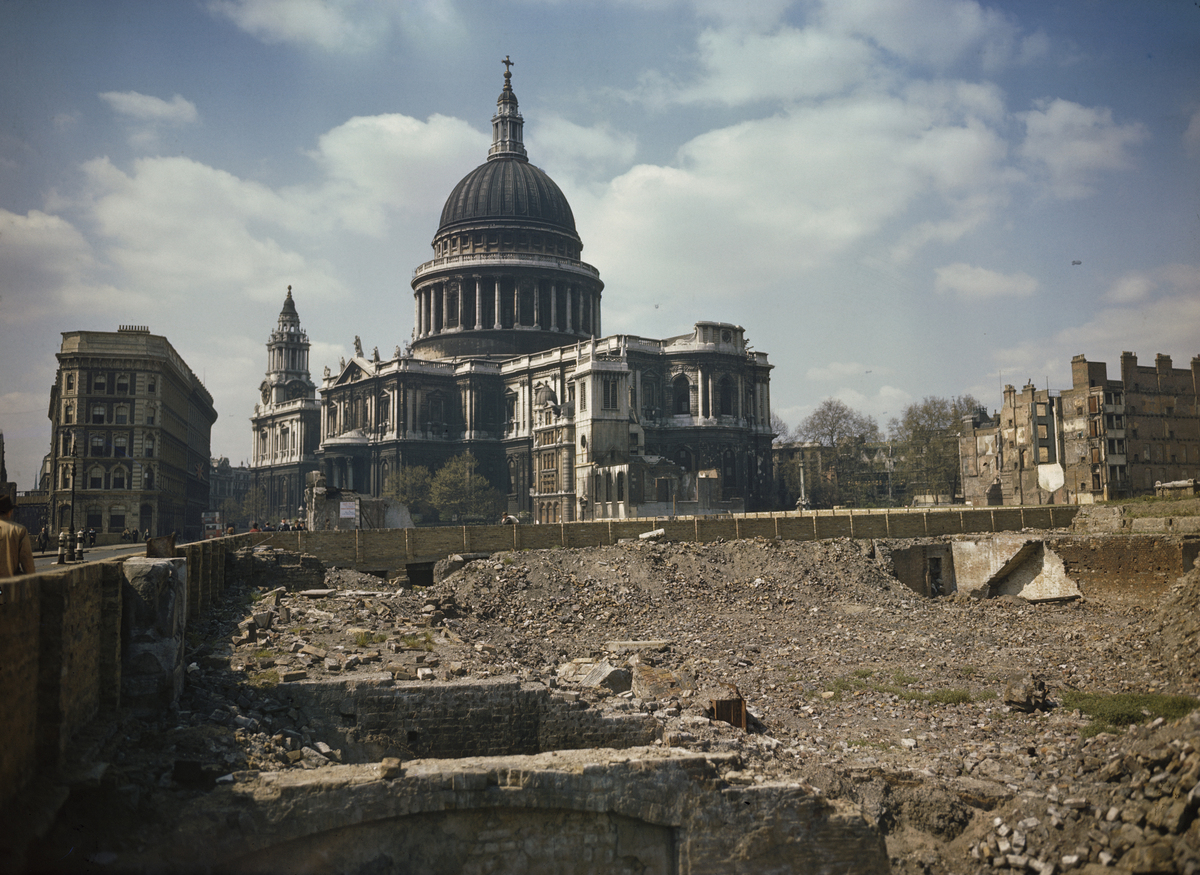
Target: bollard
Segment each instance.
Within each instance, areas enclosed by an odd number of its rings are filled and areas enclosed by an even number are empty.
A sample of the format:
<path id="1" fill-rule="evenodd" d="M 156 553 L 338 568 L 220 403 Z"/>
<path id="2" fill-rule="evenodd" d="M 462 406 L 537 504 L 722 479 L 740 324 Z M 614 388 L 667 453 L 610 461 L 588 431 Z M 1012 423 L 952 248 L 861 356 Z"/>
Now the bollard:
<path id="1" fill-rule="evenodd" d="M 77 534 L 76 553 L 75 557 L 77 561 L 83 561 L 84 557 L 85 537 L 85 533 L 83 529 L 80 529 Z"/>
<path id="2" fill-rule="evenodd" d="M 68 535 L 65 530 L 60 529 L 58 537 L 58 553 L 57 564 L 62 565 L 66 564 L 67 558 L 67 549 Z"/>

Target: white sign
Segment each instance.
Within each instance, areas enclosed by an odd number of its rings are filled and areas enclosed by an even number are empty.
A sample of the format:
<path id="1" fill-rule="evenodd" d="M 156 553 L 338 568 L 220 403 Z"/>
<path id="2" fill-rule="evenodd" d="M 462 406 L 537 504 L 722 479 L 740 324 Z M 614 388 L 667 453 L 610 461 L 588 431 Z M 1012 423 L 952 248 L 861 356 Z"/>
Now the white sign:
<path id="1" fill-rule="evenodd" d="M 356 516 L 356 501 L 343 501 L 339 503 L 340 509 L 339 517 L 342 518 L 354 519 Z"/>

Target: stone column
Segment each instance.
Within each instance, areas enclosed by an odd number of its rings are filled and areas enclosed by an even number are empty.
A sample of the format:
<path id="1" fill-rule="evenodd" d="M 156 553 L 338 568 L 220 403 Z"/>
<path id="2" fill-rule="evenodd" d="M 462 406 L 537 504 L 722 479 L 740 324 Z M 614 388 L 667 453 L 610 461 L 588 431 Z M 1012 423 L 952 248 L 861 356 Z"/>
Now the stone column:
<path id="1" fill-rule="evenodd" d="M 474 276 L 475 282 L 475 314 L 474 329 L 478 330 L 482 328 L 482 289 L 481 276 Z"/>
<path id="2" fill-rule="evenodd" d="M 520 327 L 520 314 L 519 310 L 520 304 L 520 283 L 519 279 L 514 278 L 514 296 L 513 300 L 514 306 L 514 312 L 513 327 L 516 328 Z"/>
<path id="3" fill-rule="evenodd" d="M 566 329 L 569 333 L 574 331 L 572 319 L 572 301 L 574 293 L 574 286 L 568 285 L 566 289 L 565 297 L 566 309 Z"/>
<path id="4" fill-rule="evenodd" d="M 500 278 L 496 277 L 494 281 L 494 329 L 502 329 L 501 306 L 501 299 Z"/>
<path id="5" fill-rule="evenodd" d="M 550 328 L 553 332 L 558 330 L 557 317 L 557 288 L 556 283 L 551 282 L 550 289 Z"/>
<path id="6" fill-rule="evenodd" d="M 448 283 L 442 282 L 442 322 L 441 331 L 444 332 L 448 329 L 450 312 L 448 296 Z"/>
<path id="7" fill-rule="evenodd" d="M 601 317 L 599 301 L 599 294 L 592 294 L 593 320 L 593 333 L 597 336 L 602 336 L 601 331 Z"/>

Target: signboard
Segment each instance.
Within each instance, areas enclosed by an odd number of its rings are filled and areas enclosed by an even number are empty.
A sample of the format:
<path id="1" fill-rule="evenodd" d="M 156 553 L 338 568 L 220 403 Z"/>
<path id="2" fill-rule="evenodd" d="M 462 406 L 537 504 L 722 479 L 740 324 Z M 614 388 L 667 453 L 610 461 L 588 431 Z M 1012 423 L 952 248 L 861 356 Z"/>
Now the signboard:
<path id="1" fill-rule="evenodd" d="M 352 519 L 356 518 L 356 501 L 341 501 L 339 504 L 339 517 L 345 519 Z"/>

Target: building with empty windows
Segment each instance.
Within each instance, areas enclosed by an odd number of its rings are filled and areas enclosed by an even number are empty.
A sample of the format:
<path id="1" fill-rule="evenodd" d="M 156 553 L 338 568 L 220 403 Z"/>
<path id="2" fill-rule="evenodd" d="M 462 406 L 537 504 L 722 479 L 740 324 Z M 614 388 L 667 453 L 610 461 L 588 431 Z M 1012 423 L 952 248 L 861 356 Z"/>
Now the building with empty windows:
<path id="1" fill-rule="evenodd" d="M 43 468 L 49 473 L 50 516 L 56 529 L 73 527 L 119 534 L 129 527 L 158 534 L 177 532 L 188 539 L 201 537 L 201 513 L 207 509 L 210 433 L 217 416 L 210 394 L 165 337 L 154 335 L 145 326 L 121 326 L 117 332 L 64 331 L 49 411 L 52 426 L 51 447 Z"/>
<path id="2" fill-rule="evenodd" d="M 1003 406 L 993 418 L 981 412 L 965 421 L 960 450 L 965 495 L 968 504 L 1008 504 L 1084 503 L 1155 493 L 1156 484 L 1200 477 L 1200 357 L 1192 357 L 1190 369 L 1173 368 L 1170 356 L 1157 354 L 1154 365 L 1139 365 L 1136 353 L 1122 352 L 1119 379 L 1110 379 L 1105 362 L 1090 362 L 1081 354 L 1072 359 L 1072 387 L 1057 394 L 1028 384 L 1019 392 L 1012 386 L 1005 386 Z"/>
<path id="3" fill-rule="evenodd" d="M 318 463 L 329 488 L 380 496 L 393 472 L 418 464 L 434 471 L 455 455 L 471 452 L 490 481 L 507 495 L 508 511 L 536 523 L 767 508 L 773 500 L 769 382 L 767 354 L 751 350 L 739 325 L 697 321 L 687 333 L 664 339 L 602 334 L 600 270 L 580 259 L 583 247 L 568 200 L 548 174 L 529 162 L 523 142 L 523 123 L 508 71 L 492 122 L 493 140 L 485 162 L 464 176 L 447 197 L 433 241 L 433 258 L 415 268 L 411 282 L 414 322 L 411 338 L 390 355 L 364 351 L 357 337 L 353 357 L 325 369 L 321 383 Z M 261 459 L 263 414 L 255 414 L 256 460 Z M 273 504 L 274 516 L 290 517 L 282 500 Z M 260 475 L 282 468 L 270 457 Z"/>

